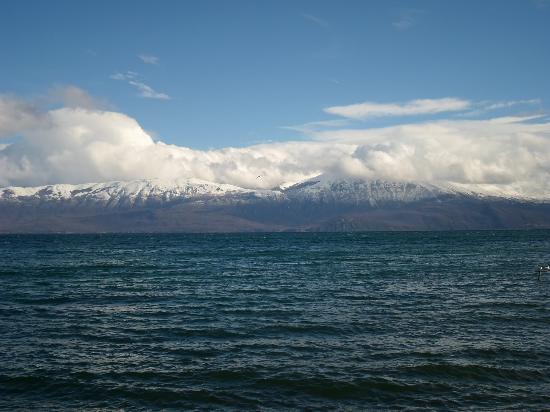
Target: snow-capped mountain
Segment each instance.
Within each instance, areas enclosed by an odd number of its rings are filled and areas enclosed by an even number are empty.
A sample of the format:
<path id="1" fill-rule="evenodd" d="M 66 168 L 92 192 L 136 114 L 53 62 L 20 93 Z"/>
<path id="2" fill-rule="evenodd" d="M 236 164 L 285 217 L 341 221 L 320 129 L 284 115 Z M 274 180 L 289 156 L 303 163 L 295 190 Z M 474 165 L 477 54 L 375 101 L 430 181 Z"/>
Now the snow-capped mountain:
<path id="1" fill-rule="evenodd" d="M 326 175 L 321 175 L 289 187 L 283 191 L 289 199 L 298 199 L 304 201 L 327 202 L 337 202 L 357 204 L 366 203 L 375 206 L 380 203 L 397 202 L 412 202 L 427 199 L 433 199 L 447 195 L 455 194 L 457 193 L 434 185 L 408 182 L 396 182 L 380 180 L 348 179 L 337 178 Z"/>
<path id="2" fill-rule="evenodd" d="M 168 181 L 157 179 L 69 185 L 59 184 L 36 187 L 9 187 L 0 189 L 0 202 L 35 204 L 56 203 L 68 203 L 76 205 L 94 205 L 112 207 L 131 207 L 182 201 L 207 201 L 218 202 L 238 199 L 251 201 L 258 200 L 317 202 L 323 203 L 368 204 L 374 206 L 381 203 L 396 202 L 411 202 L 439 197 L 457 193 L 434 185 L 405 182 L 390 182 L 381 180 L 339 179 L 322 175 L 296 184 L 284 189 L 271 190 L 247 189 L 227 184 L 221 184 L 195 179 L 177 179 Z"/>
<path id="3" fill-rule="evenodd" d="M 180 200 L 218 200 L 224 198 L 230 198 L 251 196 L 260 198 L 271 195 L 271 191 L 250 190 L 227 184 L 219 184 L 196 179 L 176 179 L 168 181 L 157 179 L 144 180 L 146 179 L 125 182 L 117 181 L 112 182 L 70 185 L 66 184 L 59 184 L 36 187 L 9 187 L 0 189 L 0 202 L 35 204 L 56 203 L 68 203 L 76 205 L 94 205 L 110 207 L 132 207 L 168 203 Z"/>
<path id="4" fill-rule="evenodd" d="M 488 195 L 450 186 L 413 182 L 395 182 L 380 180 L 345 179 L 322 175 L 286 187 L 272 190 L 247 189 L 227 184 L 221 184 L 194 179 L 161 180 L 157 179 L 71 185 L 61 184 L 36 187 L 12 187 L 0 188 L 0 232 L 152 232 L 161 231 L 172 232 L 319 230 L 420 230 L 550 227 L 550 203 L 530 201 L 521 197 Z"/>

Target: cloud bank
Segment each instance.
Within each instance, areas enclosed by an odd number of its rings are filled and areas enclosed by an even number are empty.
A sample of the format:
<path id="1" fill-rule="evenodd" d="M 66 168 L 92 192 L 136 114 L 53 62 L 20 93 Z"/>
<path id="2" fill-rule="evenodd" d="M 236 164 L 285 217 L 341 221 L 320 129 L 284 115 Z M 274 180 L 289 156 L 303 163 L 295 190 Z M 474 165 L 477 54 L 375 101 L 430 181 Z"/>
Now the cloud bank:
<path id="1" fill-rule="evenodd" d="M 508 193 L 541 198 L 550 198 L 550 122 L 541 118 L 510 117 L 485 120 L 442 120 L 380 128 L 353 129 L 336 126 L 311 132 L 311 140 L 263 144 L 240 148 L 227 148 L 215 150 L 197 150 L 156 141 L 142 129 L 136 120 L 122 113 L 78 107 L 65 107 L 53 110 L 40 110 L 13 96 L 0 96 L 0 137 L 11 138 L 0 143 L 0 187 L 11 185 L 26 186 L 59 183 L 78 183 L 147 178 L 171 179 L 192 177 L 249 188 L 269 188 L 311 177 L 321 173 L 364 178 L 427 182 L 456 185 L 473 190 L 496 194 Z M 422 103 L 423 108 L 432 106 Z"/>

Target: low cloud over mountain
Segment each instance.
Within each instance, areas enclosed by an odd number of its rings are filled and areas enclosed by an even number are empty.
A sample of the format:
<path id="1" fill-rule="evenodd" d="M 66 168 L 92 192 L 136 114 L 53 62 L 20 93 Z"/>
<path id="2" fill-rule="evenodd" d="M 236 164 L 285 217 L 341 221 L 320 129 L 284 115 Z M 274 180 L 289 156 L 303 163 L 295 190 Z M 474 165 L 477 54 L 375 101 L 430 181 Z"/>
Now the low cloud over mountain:
<path id="1" fill-rule="evenodd" d="M 270 188 L 302 180 L 324 173 L 342 176 L 393 181 L 408 181 L 454 185 L 484 193 L 526 196 L 536 198 L 550 198 L 550 121 L 542 116 L 512 116 L 473 120 L 456 114 L 452 118 L 431 120 L 379 128 L 366 128 L 364 122 L 336 128 L 320 128 L 309 132 L 309 139 L 214 150 L 197 150 L 156 141 L 132 118 L 124 114 L 97 108 L 89 104 L 83 107 L 73 104 L 54 109 L 41 109 L 29 102 L 16 97 L 3 95 L 0 100 L 0 141 L 0 186 L 34 186 L 58 183 L 80 183 L 149 178 L 195 178 L 247 188 Z M 424 105 L 384 105 L 378 110 L 375 104 L 355 108 L 352 114 L 344 107 L 327 111 L 352 118 L 395 108 L 398 113 L 423 109 L 429 113 L 437 113 L 437 99 L 429 101 L 429 110 Z M 474 105 L 462 100 L 441 99 L 444 104 L 454 103 L 452 110 L 471 109 Z"/>

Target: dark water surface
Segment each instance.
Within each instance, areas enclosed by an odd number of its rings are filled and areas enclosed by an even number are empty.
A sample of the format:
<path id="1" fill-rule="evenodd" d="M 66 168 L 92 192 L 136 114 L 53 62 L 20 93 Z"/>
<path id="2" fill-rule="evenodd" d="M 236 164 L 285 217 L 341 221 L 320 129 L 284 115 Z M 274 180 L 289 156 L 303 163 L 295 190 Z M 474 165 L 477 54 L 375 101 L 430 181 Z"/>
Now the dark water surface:
<path id="1" fill-rule="evenodd" d="M 533 267 L 550 259 L 550 231 L 505 232 L 180 235 L 0 235 L 0 410 L 200 409 L 265 410 L 295 409 L 350 410 L 413 408 L 458 409 L 550 409 L 550 274 L 538 282 Z"/>

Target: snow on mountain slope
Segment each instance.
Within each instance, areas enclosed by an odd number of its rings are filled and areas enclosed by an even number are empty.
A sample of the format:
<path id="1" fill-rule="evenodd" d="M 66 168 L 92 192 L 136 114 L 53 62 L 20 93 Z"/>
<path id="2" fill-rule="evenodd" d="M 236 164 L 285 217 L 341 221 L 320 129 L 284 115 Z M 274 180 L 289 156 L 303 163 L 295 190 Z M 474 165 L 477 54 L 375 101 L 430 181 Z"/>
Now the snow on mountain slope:
<path id="1" fill-rule="evenodd" d="M 140 205 L 154 202 L 159 203 L 188 199 L 220 198 L 228 196 L 250 195 L 259 197 L 266 196 L 266 191 L 253 191 L 226 184 L 218 184 L 195 179 L 177 179 L 170 181 L 153 179 L 149 180 L 138 180 L 126 182 L 111 182 L 73 185 L 65 184 L 60 184 L 37 187 L 9 187 L 0 189 L 0 201 L 33 203 L 56 202 L 68 202 L 82 204 L 100 204 L 106 206 L 127 206 Z"/>
<path id="2" fill-rule="evenodd" d="M 60 184 L 35 187 L 14 187 L 0 188 L 0 204 L 33 204 L 99 205 L 106 207 L 127 207 L 149 205 L 158 205 L 178 201 L 188 201 L 222 203 L 258 201 L 289 201 L 323 203 L 366 204 L 373 206 L 389 203 L 407 203 L 424 200 L 463 196 L 477 198 L 492 197 L 522 200 L 532 200 L 506 192 L 494 194 L 486 194 L 456 185 L 439 185 L 411 182 L 396 182 L 380 180 L 367 180 L 321 175 L 287 187 L 274 190 L 261 190 L 247 189 L 227 184 L 221 184 L 195 179 L 185 179 L 163 180 L 157 179 L 122 182 L 118 181 L 101 183 L 80 184 L 76 185 Z"/>
<path id="3" fill-rule="evenodd" d="M 481 184 L 466 184 L 452 183 L 445 186 L 451 191 L 465 195 L 472 196 L 479 198 L 497 198 L 513 200 L 527 202 L 546 203 L 550 200 L 550 193 L 543 188 L 535 197 L 532 193 L 525 193 L 525 192 L 520 185 L 514 184 L 503 186 L 504 185 Z"/>
<path id="4" fill-rule="evenodd" d="M 432 185 L 408 182 L 395 182 L 379 180 L 345 179 L 332 177 L 328 175 L 320 175 L 287 188 L 284 193 L 291 199 L 327 202 L 366 203 L 373 205 L 386 202 L 411 202 L 420 200 L 437 198 L 446 195 L 456 194 L 455 192 Z"/>

